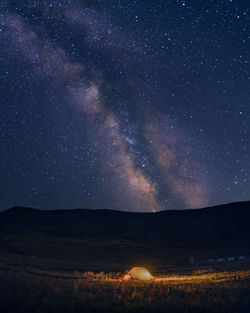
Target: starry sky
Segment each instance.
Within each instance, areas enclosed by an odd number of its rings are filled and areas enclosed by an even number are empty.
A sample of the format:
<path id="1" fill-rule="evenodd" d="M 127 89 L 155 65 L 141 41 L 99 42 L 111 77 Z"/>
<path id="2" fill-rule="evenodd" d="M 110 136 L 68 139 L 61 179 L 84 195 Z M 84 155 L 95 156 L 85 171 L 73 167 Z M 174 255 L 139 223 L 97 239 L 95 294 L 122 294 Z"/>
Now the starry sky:
<path id="1" fill-rule="evenodd" d="M 83 208 L 152 212 L 169 209 L 184 209 L 199 208 L 223 203 L 250 200 L 250 126 L 249 46 L 249 5 L 247 0 L 95 0 L 78 1 L 72 0 L 0 1 L 0 210 L 19 205 L 47 209 Z"/>

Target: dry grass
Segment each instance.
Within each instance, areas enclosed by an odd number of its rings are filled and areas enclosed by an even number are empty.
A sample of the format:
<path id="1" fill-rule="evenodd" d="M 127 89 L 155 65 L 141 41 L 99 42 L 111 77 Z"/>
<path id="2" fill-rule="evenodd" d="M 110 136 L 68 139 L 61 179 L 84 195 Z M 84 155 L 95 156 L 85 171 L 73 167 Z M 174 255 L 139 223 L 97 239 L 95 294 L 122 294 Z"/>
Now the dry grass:
<path id="1" fill-rule="evenodd" d="M 171 275 L 163 277 L 158 277 L 154 282 L 145 282 L 133 281 L 123 282 L 119 280 L 121 273 L 99 273 L 87 272 L 83 273 L 77 272 L 66 273 L 42 271 L 20 268 L 4 268 L 0 273 L 0 301 L 1 313 L 7 312 L 16 313 L 33 313 L 58 312 L 62 313 L 95 312 L 144 312 L 199 313 L 221 313 L 225 312 L 232 313 L 250 313 L 250 270 L 244 270 L 212 273 L 201 271 L 196 271 L 189 275 Z"/>

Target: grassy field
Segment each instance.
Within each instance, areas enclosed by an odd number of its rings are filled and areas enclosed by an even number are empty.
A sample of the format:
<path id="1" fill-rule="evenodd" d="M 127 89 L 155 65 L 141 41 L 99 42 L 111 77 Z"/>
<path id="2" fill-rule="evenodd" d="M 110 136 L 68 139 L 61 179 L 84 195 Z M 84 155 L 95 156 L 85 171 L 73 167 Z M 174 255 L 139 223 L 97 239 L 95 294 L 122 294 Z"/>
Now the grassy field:
<path id="1" fill-rule="evenodd" d="M 16 208 L 0 213 L 0 313 L 74 313 L 99 312 L 110 313 L 114 312 L 127 313 L 131 312 L 198 313 L 250 313 L 250 261 L 249 204 L 235 204 L 220 208 L 178 212 L 166 212 L 151 214 L 143 214 L 93 210 L 43 211 L 26 208 Z M 155 281 L 146 283 L 135 281 L 122 282 L 119 278 L 123 275 L 125 270 L 135 266 L 144 266 L 156 277 Z M 223 257 L 223 262 L 209 262 L 211 258 L 215 260 Z M 234 261 L 228 261 L 229 256 L 234 256 Z M 194 263 L 187 261 L 192 256 Z M 239 256 L 245 256 L 244 260 L 239 260 Z"/>
<path id="2" fill-rule="evenodd" d="M 83 272 L 90 269 L 95 272 L 105 271 L 106 272 L 119 272 L 134 266 L 134 261 L 147 267 L 153 272 L 174 272 L 177 259 L 185 257 L 194 256 L 196 266 L 207 268 L 209 258 L 225 257 L 233 255 L 247 255 L 248 251 L 242 250 L 238 251 L 233 248 L 226 248 L 208 249 L 207 247 L 195 248 L 188 246 L 188 243 L 170 242 L 167 241 L 162 244 L 143 239 L 133 238 L 126 240 L 117 236 L 112 237 L 103 235 L 72 232 L 68 233 L 58 232 L 54 232 L 50 233 L 33 231 L 34 232 L 13 232 L 0 235 L 0 262 L 7 264 L 18 265 L 22 264 L 29 267 L 45 270 L 58 271 L 72 271 L 77 270 Z M 230 268 L 230 261 L 226 266 Z"/>
<path id="3" fill-rule="evenodd" d="M 175 274 L 162 275 L 158 274 L 158 280 L 151 282 L 141 282 L 135 281 L 123 282 L 118 279 L 122 273 L 60 272 L 40 270 L 29 268 L 7 266 L 0 263 L 0 303 L 1 313 L 9 312 L 14 313 L 20 313 L 71 312 L 155 312 L 210 313 L 222 312 L 250 313 L 250 270 L 231 269 L 230 271 L 219 271 L 214 268 L 193 270 L 187 269 L 183 272 L 176 270 Z M 249 264 L 245 264 L 246 269 Z"/>

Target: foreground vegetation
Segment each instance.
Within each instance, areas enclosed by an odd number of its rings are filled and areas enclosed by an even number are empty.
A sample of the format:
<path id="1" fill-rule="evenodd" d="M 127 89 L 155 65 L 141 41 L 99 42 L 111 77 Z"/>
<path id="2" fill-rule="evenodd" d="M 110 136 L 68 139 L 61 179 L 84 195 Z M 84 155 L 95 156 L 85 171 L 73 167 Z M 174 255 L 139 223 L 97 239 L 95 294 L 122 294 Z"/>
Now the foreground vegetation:
<path id="1" fill-rule="evenodd" d="M 249 202 L 199 210 L 183 211 L 169 211 L 150 214 L 129 213 L 104 210 L 71 210 L 43 211 L 26 208 L 16 208 L 0 213 L 0 313 L 76 313 L 99 312 L 110 313 L 114 312 L 127 313 L 131 312 L 198 313 L 250 313 L 250 255 Z M 124 281 L 119 280 L 125 270 L 135 266 L 144 266 L 157 278 L 154 282 Z M 90 268 L 94 272 L 87 272 Z"/>
<path id="2" fill-rule="evenodd" d="M 250 270 L 231 271 L 219 272 L 200 270 L 184 275 L 172 274 L 161 280 L 146 283 L 135 281 L 123 282 L 118 279 L 120 273 L 116 274 L 112 273 L 108 274 L 103 273 L 95 274 L 91 272 L 82 273 L 76 272 L 66 273 L 50 272 L 17 268 L 2 268 L 0 275 L 0 303 L 1 313 L 9 312 L 16 313 L 31 313 L 58 312 L 62 313 L 71 312 L 156 312 L 209 313 L 237 312 L 244 313 L 250 313 Z"/>

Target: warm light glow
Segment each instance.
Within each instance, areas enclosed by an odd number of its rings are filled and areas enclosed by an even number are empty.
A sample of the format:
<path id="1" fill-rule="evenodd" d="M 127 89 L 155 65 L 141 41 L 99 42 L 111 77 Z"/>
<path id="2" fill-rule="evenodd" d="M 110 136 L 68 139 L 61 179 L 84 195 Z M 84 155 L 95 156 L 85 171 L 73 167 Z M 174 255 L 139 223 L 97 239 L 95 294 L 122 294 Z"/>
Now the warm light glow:
<path id="1" fill-rule="evenodd" d="M 154 278 L 151 274 L 146 268 L 142 267 L 133 267 L 127 274 L 123 276 L 122 280 L 127 281 L 131 279 L 140 280 L 144 281 L 147 280 L 154 280 Z"/>

